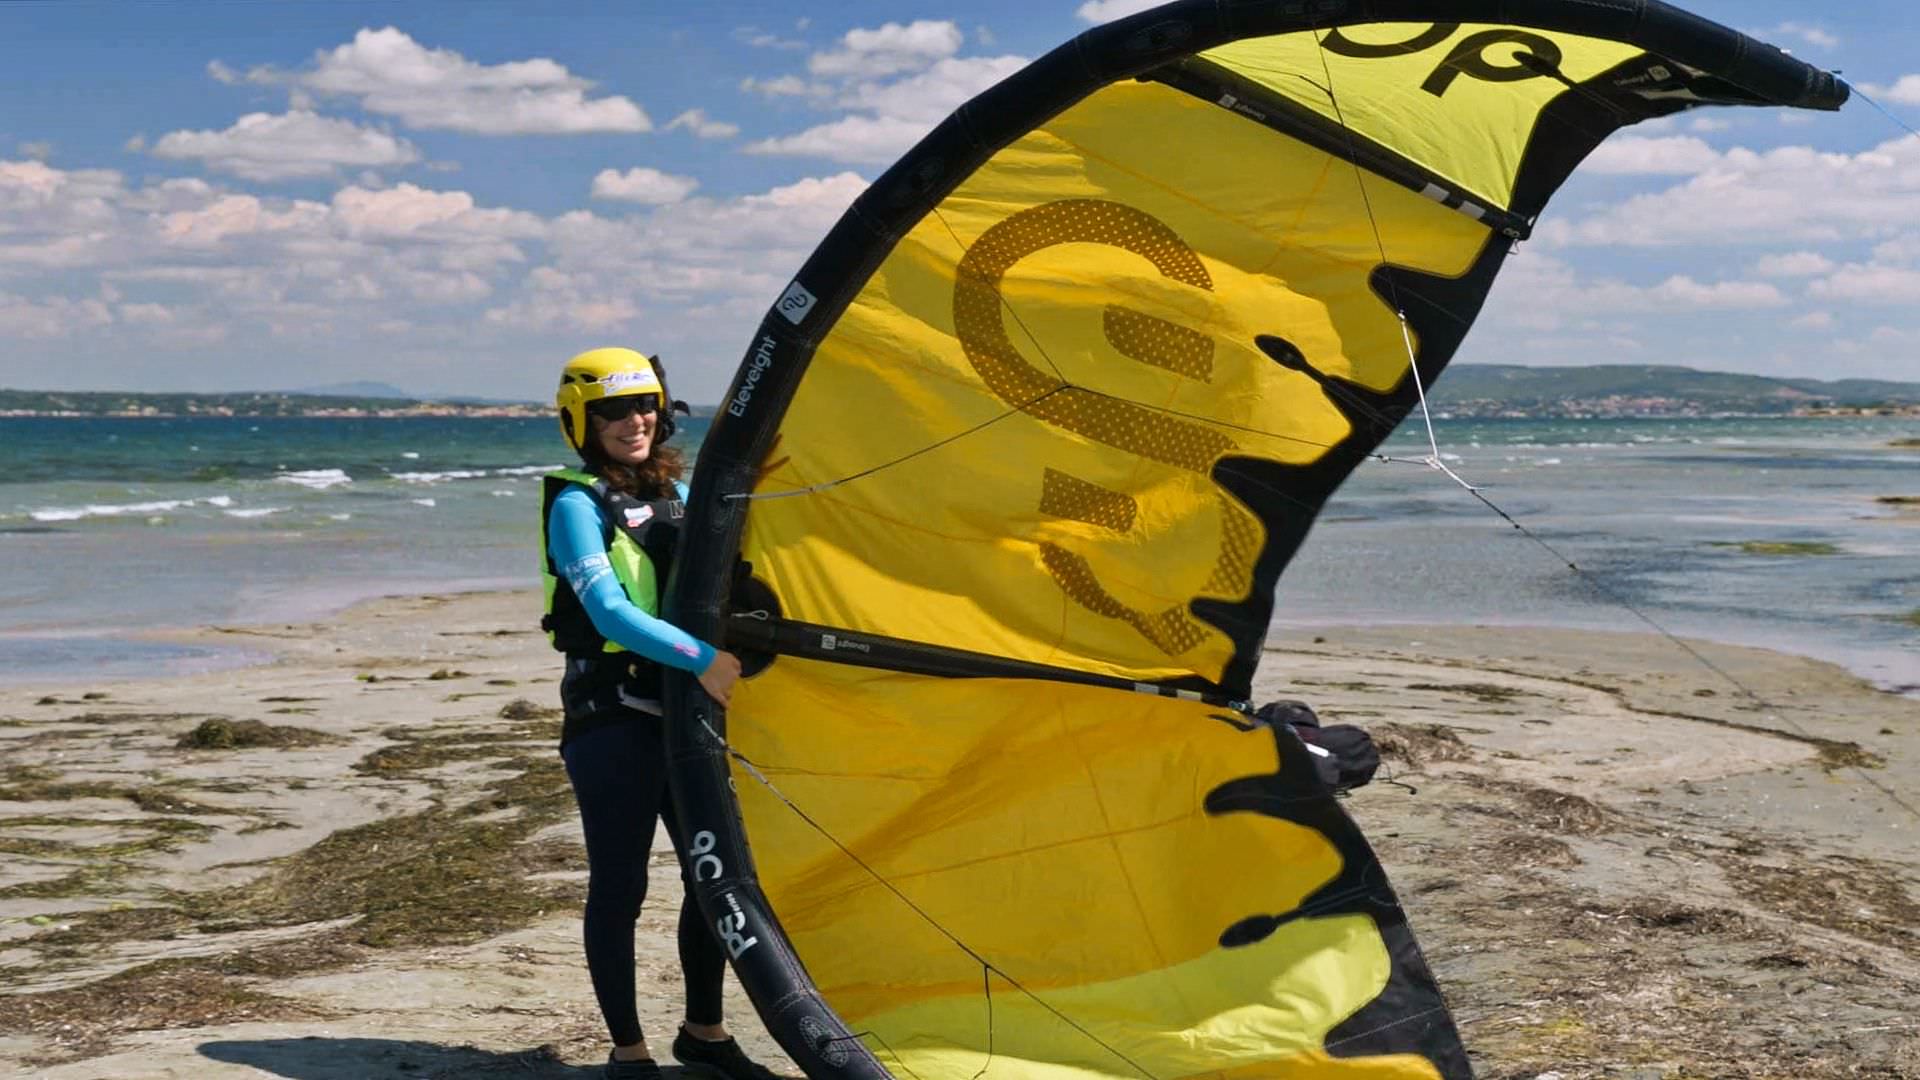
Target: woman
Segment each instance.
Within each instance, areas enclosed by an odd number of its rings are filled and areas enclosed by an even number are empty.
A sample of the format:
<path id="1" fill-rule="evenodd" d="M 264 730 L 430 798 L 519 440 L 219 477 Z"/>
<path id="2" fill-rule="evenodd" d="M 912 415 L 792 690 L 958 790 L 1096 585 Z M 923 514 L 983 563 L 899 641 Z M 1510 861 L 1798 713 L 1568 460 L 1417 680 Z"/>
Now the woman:
<path id="1" fill-rule="evenodd" d="M 660 595 L 687 495 L 679 453 L 662 445 L 673 432 L 672 404 L 655 363 L 634 350 L 606 347 L 581 354 L 565 365 L 556 399 L 563 434 L 582 459 L 581 469 L 562 469 L 546 477 L 543 514 L 548 604 L 543 625 L 567 659 L 561 689 L 564 712 L 561 751 L 582 817 L 590 868 L 583 936 L 591 981 L 614 1045 L 605 1072 L 606 1077 L 660 1080 L 638 1020 L 634 973 L 634 930 L 647 885 L 648 858 L 657 818 L 684 860 L 685 845 L 667 793 L 660 702 L 662 664 L 695 673 L 705 691 L 724 706 L 740 673 L 739 659 L 658 619 Z M 724 1028 L 720 1001 L 725 958 L 690 895 L 683 901 L 677 940 L 687 996 L 685 1019 L 671 1049 L 679 1063 L 733 1080 L 767 1080 L 772 1074 L 746 1057 Z"/>

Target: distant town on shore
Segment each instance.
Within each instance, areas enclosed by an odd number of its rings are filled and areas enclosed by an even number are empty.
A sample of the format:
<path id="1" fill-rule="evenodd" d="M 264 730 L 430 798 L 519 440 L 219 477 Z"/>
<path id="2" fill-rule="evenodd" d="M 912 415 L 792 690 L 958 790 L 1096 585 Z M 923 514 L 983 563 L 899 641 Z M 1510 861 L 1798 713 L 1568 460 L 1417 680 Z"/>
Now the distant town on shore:
<path id="1" fill-rule="evenodd" d="M 1461 418 L 1601 418 L 1742 416 L 1920 416 L 1920 383 L 1857 379 L 1830 381 L 1779 378 L 1669 366 L 1603 365 L 1577 367 L 1465 364 L 1449 367 L 1429 398 L 1434 411 Z M 381 383 L 354 383 L 296 391 L 246 392 L 35 391 L 0 389 L 0 417 L 542 417 L 552 411 L 549 404 L 460 398 L 420 398 Z M 695 415 L 711 415 L 713 407 L 695 405 Z"/>

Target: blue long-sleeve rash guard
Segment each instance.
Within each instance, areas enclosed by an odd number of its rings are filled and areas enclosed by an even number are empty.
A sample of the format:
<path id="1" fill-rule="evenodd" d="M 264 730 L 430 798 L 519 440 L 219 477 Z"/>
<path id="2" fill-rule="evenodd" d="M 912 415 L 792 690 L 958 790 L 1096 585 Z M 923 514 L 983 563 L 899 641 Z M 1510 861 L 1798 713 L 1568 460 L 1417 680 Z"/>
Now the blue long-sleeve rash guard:
<path id="1" fill-rule="evenodd" d="M 612 569 L 605 539 L 614 525 L 595 498 L 582 486 L 568 486 L 552 502 L 547 529 L 550 557 L 581 602 L 595 629 L 604 637 L 649 660 L 702 675 L 714 659 L 716 649 L 663 620 L 647 614 L 630 600 Z M 684 501 L 688 495 L 686 484 L 675 482 L 679 497 Z"/>

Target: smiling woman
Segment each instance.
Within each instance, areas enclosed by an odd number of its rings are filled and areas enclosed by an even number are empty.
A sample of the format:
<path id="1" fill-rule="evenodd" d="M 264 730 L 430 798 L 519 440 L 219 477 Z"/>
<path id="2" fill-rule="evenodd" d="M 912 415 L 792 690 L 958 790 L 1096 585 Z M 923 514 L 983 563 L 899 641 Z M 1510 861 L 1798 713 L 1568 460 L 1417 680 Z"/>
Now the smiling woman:
<path id="1" fill-rule="evenodd" d="M 584 931 L 588 969 L 613 1044 L 607 1077 L 656 1080 L 660 1075 L 640 1028 L 634 970 L 634 931 L 646 890 L 648 863 L 656 821 L 664 826 L 683 861 L 691 856 L 667 795 L 659 687 L 665 667 L 692 672 L 715 700 L 727 700 L 741 667 L 737 659 L 658 618 L 660 590 L 675 554 L 686 495 L 679 452 L 663 445 L 674 433 L 673 404 L 659 362 L 626 348 L 601 348 L 578 355 L 565 365 L 556 398 L 561 430 L 585 466 L 549 474 L 543 511 L 547 612 L 542 624 L 566 659 L 561 691 L 564 712 L 561 751 L 581 814 L 590 869 Z M 677 1061 L 717 1071 L 729 1080 L 767 1080 L 770 1074 L 744 1056 L 721 1022 L 721 981 L 726 961 L 691 900 L 683 900 L 678 943 L 686 990 L 686 1018 L 672 1048 Z"/>

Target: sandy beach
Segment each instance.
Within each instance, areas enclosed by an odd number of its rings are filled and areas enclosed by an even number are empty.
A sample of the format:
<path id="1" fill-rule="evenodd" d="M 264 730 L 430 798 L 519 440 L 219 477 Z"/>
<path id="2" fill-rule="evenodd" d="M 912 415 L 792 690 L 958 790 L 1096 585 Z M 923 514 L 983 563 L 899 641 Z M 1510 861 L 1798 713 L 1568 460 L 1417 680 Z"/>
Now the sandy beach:
<path id="1" fill-rule="evenodd" d="M 554 656 L 536 630 L 537 596 L 515 592 L 372 601 L 311 625 L 206 627 L 171 640 L 244 646 L 276 658 L 257 667 L 159 680 L 0 687 L 0 1072 L 60 1080 L 100 1077 L 589 1077 L 605 1052 L 577 941 L 585 859 L 558 755 Z M 1349 804 L 1391 874 L 1485 1078 L 1920 1077 L 1920 700 L 1879 691 L 1837 667 L 1781 654 L 1633 634 L 1399 626 L 1284 635 L 1263 664 L 1258 696 L 1307 699 L 1327 721 L 1366 725 L 1382 744 L 1391 777 L 1356 793 Z M 671 853 L 659 848 L 641 935 L 642 1020 L 656 1037 L 672 1032 L 680 996 L 671 935 L 679 888 Z M 782 1060 L 731 983 L 734 1029 L 753 1054 Z"/>

